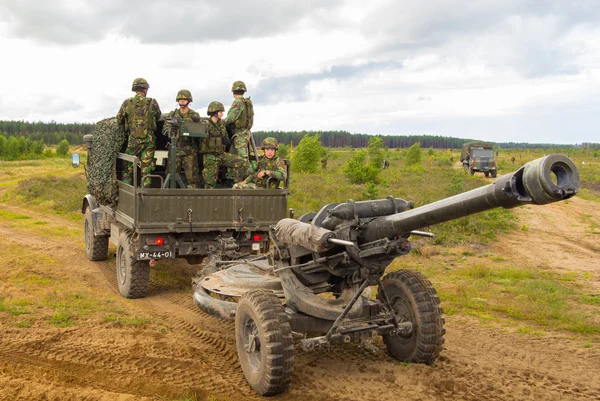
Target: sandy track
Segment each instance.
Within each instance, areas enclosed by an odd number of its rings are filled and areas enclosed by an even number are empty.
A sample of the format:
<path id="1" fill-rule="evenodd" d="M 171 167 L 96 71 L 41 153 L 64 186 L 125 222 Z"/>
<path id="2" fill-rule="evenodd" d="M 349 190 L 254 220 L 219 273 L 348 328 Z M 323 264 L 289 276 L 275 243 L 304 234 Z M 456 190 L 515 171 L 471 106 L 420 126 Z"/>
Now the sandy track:
<path id="1" fill-rule="evenodd" d="M 152 316 L 154 323 L 148 327 L 125 328 L 107 324 L 92 323 L 64 329 L 14 328 L 0 321 L 0 400 L 170 400 L 187 396 L 202 400 L 209 394 L 221 399 L 238 400 L 260 399 L 246 384 L 237 360 L 232 324 L 221 321 L 199 310 L 193 303 L 190 288 L 178 283 L 165 283 L 153 277 L 149 296 L 145 299 L 122 302 L 121 306 L 131 312 Z M 583 341 L 558 334 L 539 338 L 498 329 L 482 327 L 478 320 L 457 316 L 447 316 L 445 350 L 433 366 L 401 364 L 390 358 L 382 348 L 376 353 L 354 346 L 336 347 L 322 353 L 296 352 L 294 375 L 290 391 L 275 398 L 283 400 L 395 400 L 399 399 L 418 400 L 600 400 L 600 355 L 596 338 L 594 347 L 584 348 Z M 575 199 L 566 204 L 518 209 L 517 214 L 528 230 L 511 233 L 493 246 L 494 252 L 505 257 L 528 261 L 532 258 L 542 267 L 558 271 L 584 271 L 594 275 L 596 285 L 600 280 L 597 264 L 600 248 L 591 220 L 600 222 L 600 212 L 594 203 Z M 43 268 L 72 279 L 73 289 L 93 289 L 112 296 L 117 292 L 113 262 L 88 262 L 81 241 L 67 238 L 60 244 L 59 263 Z M 32 254 L 50 249 L 43 235 L 22 231 L 16 226 L 0 220 L 0 237 L 4 246 L 15 244 L 31 250 Z M 164 266 L 171 274 L 184 276 L 193 274 L 195 268 L 177 260 Z M 38 215 L 50 224 L 75 225 L 58 217 Z M 32 214 L 29 210 L 7 206 L 17 213 Z M 542 258 L 532 248 L 547 251 Z"/>

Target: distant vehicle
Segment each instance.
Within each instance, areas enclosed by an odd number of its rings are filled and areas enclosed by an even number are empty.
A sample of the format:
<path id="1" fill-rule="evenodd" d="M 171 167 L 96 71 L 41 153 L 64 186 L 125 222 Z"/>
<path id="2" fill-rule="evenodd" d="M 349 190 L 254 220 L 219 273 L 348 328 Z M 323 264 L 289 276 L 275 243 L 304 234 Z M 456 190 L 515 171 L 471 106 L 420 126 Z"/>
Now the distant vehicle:
<path id="1" fill-rule="evenodd" d="M 496 163 L 493 150 L 493 144 L 482 142 L 469 142 L 462 145 L 461 160 L 464 169 L 472 175 L 476 172 L 483 172 L 486 178 L 487 177 L 497 178 L 497 174 Z"/>

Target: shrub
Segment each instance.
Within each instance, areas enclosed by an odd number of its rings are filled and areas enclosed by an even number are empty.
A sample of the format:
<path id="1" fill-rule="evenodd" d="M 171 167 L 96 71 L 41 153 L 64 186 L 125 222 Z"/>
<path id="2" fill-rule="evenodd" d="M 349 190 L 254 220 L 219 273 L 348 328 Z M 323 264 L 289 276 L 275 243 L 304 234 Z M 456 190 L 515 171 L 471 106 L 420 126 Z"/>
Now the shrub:
<path id="1" fill-rule="evenodd" d="M 312 173 L 316 172 L 320 164 L 320 160 L 323 147 L 319 139 L 319 135 L 317 134 L 313 135 L 307 134 L 302 139 L 298 145 L 294 150 L 292 156 L 292 171 Z"/>
<path id="2" fill-rule="evenodd" d="M 346 164 L 344 168 L 344 174 L 352 184 L 376 183 L 380 180 L 378 178 L 381 168 L 373 165 L 369 163 L 365 163 L 367 155 L 367 151 L 363 149 L 364 150 L 354 151 L 351 159 Z"/>
<path id="3" fill-rule="evenodd" d="M 405 164 L 406 166 L 410 166 L 417 165 L 421 163 L 421 151 L 420 142 L 416 142 L 411 146 L 407 149 L 405 156 Z"/>
<path id="4" fill-rule="evenodd" d="M 56 154 L 61 157 L 65 157 L 68 156 L 69 152 L 68 153 L 69 147 L 69 143 L 66 139 L 62 139 L 57 146 L 56 150 Z"/>
<path id="5" fill-rule="evenodd" d="M 282 158 L 287 159 L 289 158 L 289 145 L 288 145 L 280 143 L 278 145 L 277 155 Z"/>

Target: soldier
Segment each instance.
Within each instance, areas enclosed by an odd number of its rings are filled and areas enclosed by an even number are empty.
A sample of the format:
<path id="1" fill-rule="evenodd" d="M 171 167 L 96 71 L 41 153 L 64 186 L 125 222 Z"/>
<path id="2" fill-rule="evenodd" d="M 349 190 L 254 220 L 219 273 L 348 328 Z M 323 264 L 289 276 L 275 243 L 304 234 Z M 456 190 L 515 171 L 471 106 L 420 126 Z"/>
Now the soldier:
<path id="1" fill-rule="evenodd" d="M 220 166 L 224 166 L 228 167 L 228 173 L 238 181 L 251 172 L 248 160 L 237 155 L 231 154 L 225 152 L 226 147 L 230 144 L 230 140 L 222 118 L 224 111 L 224 105 L 218 101 L 214 101 L 209 104 L 207 111 L 209 118 L 207 124 L 207 137 L 202 139 L 200 152 L 204 154 L 203 159 L 204 168 L 202 173 L 204 181 L 204 187 L 210 189 L 215 187 Z"/>
<path id="2" fill-rule="evenodd" d="M 180 136 L 177 142 L 176 168 L 178 173 L 183 165 L 188 188 L 198 188 L 199 177 L 198 158 L 198 145 L 195 139 L 191 137 L 184 137 Z M 167 116 L 171 118 L 175 117 L 190 122 L 201 122 L 202 119 L 198 113 L 188 106 L 193 100 L 191 92 L 186 89 L 181 89 L 177 94 L 176 98 L 179 108 L 169 112 Z M 163 132 L 166 135 L 170 128 L 169 124 L 165 124 Z"/>
<path id="3" fill-rule="evenodd" d="M 247 90 L 244 81 L 235 81 L 232 86 L 232 91 L 234 98 L 232 105 L 228 112 L 227 116 L 224 120 L 225 124 L 233 142 L 231 153 L 237 154 L 247 160 L 249 159 L 248 152 L 248 147 L 251 135 L 250 130 L 253 125 L 253 120 L 254 114 L 252 101 L 248 98 L 244 98 L 244 94 Z"/>
<path id="4" fill-rule="evenodd" d="M 249 175 L 245 180 L 234 185 L 233 189 L 246 189 L 267 188 L 271 189 L 278 188 L 280 182 L 287 180 L 287 171 L 286 166 L 283 160 L 276 156 L 276 151 L 279 147 L 276 139 L 272 137 L 268 137 L 263 140 L 261 148 L 265 154 L 259 158 L 255 172 Z"/>
<path id="5" fill-rule="evenodd" d="M 156 139 L 154 133 L 156 129 L 158 120 L 161 114 L 160 108 L 156 100 L 146 96 L 149 86 L 148 82 L 143 78 L 137 78 L 133 80 L 132 89 L 136 94 L 131 98 L 125 100 L 118 112 L 116 118 L 118 123 L 128 136 L 125 153 L 139 158 L 141 163 L 141 170 L 143 175 L 150 174 L 154 171 L 154 154 L 156 147 L 155 143 Z M 126 161 L 126 168 L 123 174 L 123 182 L 131 185 L 132 181 L 133 168 L 132 163 Z M 151 183 L 150 177 L 145 177 L 143 181 L 143 187 L 149 187 Z"/>

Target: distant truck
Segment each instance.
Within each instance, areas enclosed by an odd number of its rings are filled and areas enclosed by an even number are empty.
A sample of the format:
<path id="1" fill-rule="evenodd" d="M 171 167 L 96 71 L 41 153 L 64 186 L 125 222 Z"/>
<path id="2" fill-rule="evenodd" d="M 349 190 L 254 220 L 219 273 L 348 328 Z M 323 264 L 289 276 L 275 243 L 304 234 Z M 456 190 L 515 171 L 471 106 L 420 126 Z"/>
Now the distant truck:
<path id="1" fill-rule="evenodd" d="M 463 144 L 461 154 L 461 161 L 464 169 L 472 175 L 476 172 L 483 172 L 486 178 L 487 177 L 497 178 L 497 172 L 496 163 L 493 150 L 493 145 L 485 142 L 469 142 Z"/>

